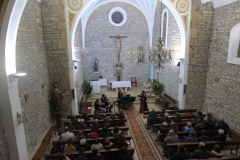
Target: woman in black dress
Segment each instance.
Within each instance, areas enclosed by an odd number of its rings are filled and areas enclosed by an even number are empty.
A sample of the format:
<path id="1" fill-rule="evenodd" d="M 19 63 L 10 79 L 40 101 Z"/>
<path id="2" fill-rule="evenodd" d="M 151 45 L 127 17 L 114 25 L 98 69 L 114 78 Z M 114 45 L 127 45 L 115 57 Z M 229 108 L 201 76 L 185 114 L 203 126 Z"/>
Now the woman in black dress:
<path id="1" fill-rule="evenodd" d="M 143 113 L 145 111 L 146 111 L 150 110 L 148 109 L 147 100 L 146 94 L 144 90 L 143 89 L 140 96 L 139 94 L 140 100 L 140 111 L 138 112 Z"/>

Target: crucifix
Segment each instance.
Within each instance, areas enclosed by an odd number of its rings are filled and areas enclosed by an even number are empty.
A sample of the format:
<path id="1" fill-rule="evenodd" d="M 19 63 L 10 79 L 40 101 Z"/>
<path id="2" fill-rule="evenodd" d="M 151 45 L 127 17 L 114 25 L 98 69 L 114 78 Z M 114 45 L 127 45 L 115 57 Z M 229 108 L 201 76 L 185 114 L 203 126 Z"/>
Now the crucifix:
<path id="1" fill-rule="evenodd" d="M 127 38 L 127 36 L 122 36 L 119 35 L 115 36 L 110 36 L 110 38 L 113 38 L 117 40 L 117 45 L 118 59 L 118 63 L 116 65 L 116 72 L 118 79 L 118 81 L 120 81 L 122 74 L 122 69 L 121 71 L 122 67 L 122 66 L 120 62 L 120 55 L 122 47 L 122 40 L 123 38 Z"/>

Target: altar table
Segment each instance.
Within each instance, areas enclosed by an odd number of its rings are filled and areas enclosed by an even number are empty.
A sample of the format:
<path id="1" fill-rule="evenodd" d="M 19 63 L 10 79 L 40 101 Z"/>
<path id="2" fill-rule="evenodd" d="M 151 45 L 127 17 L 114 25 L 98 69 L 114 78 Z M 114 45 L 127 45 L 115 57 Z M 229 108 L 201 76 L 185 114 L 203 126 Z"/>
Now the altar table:
<path id="1" fill-rule="evenodd" d="M 96 93 L 100 93 L 100 81 L 90 81 L 90 85 L 94 86 L 93 87 L 93 91 L 91 92 Z"/>
<path id="2" fill-rule="evenodd" d="M 124 87 L 126 91 L 128 89 L 126 88 L 131 88 L 131 82 L 129 81 L 113 81 L 111 82 L 112 84 L 112 88 L 115 88 L 117 92 L 118 87 L 119 88 L 123 88 Z"/>

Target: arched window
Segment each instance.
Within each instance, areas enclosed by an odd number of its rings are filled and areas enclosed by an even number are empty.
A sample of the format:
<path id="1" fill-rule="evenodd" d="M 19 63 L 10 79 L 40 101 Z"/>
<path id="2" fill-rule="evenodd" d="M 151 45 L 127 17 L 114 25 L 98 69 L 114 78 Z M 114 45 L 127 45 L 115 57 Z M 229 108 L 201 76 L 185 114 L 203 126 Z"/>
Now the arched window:
<path id="1" fill-rule="evenodd" d="M 161 35 L 163 42 L 164 46 L 162 47 L 167 47 L 167 43 L 168 31 L 168 9 L 165 8 L 162 13 L 162 17 L 161 28 Z"/>

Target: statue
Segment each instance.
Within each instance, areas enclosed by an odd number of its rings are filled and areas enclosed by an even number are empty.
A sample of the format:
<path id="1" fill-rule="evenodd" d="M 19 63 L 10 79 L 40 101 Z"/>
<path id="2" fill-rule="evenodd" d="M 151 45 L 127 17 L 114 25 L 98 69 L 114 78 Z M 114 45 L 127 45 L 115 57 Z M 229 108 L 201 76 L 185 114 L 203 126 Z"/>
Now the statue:
<path id="1" fill-rule="evenodd" d="M 139 48 L 138 59 L 138 63 L 143 63 L 143 58 L 144 52 L 143 54 L 144 50 L 143 52 L 143 46 L 140 46 Z"/>
<path id="2" fill-rule="evenodd" d="M 99 73 L 99 59 L 98 61 L 97 57 L 95 57 L 94 66 L 94 73 Z"/>
<path id="3" fill-rule="evenodd" d="M 63 96 L 61 92 L 58 88 L 58 84 L 57 82 L 53 82 L 52 84 L 52 88 L 51 93 L 49 99 L 51 104 L 52 110 L 53 112 L 57 112 L 61 110 L 60 105 L 61 107 L 61 102 L 63 98 Z"/>

